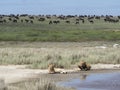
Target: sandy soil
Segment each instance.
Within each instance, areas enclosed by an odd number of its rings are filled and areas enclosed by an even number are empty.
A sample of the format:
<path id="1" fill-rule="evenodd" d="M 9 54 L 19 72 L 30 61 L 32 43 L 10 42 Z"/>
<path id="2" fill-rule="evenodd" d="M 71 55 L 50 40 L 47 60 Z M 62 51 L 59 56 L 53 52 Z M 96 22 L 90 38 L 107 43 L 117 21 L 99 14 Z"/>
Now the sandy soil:
<path id="1" fill-rule="evenodd" d="M 48 72 L 47 68 L 46 70 L 36 69 L 28 69 L 24 68 L 27 66 L 23 65 L 9 65 L 5 66 L 1 65 L 0 68 L 0 79 L 4 79 L 6 84 L 8 84 L 17 82 L 22 81 L 26 79 L 35 77 L 41 74 L 47 74 Z M 95 64 L 97 65 L 92 65 L 92 70 L 89 71 L 89 73 L 102 72 L 111 71 L 120 70 L 120 64 L 112 65 L 114 64 Z M 64 71 L 70 73 L 79 71 L 79 69 L 77 68 L 73 68 L 75 69 L 54 69 L 57 71 Z"/>
<path id="2" fill-rule="evenodd" d="M 42 73 L 47 73 L 48 71 L 47 70 L 33 69 L 25 69 L 26 66 L 22 65 L 8 65 L 6 66 L 0 66 L 0 78 L 5 80 L 5 83 L 13 83 L 18 82 L 24 80 L 28 78 L 35 77 L 37 74 Z"/>

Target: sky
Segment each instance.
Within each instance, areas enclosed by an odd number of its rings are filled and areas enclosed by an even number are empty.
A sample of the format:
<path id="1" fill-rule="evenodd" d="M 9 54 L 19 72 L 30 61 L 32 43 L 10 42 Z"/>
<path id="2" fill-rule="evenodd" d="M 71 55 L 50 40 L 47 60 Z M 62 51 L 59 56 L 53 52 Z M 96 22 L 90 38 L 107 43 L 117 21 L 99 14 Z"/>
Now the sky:
<path id="1" fill-rule="evenodd" d="M 0 0 L 0 14 L 28 14 L 37 15 L 41 14 L 48 15 L 46 14 L 55 15 L 53 14 L 62 15 L 60 14 L 65 15 L 120 15 L 120 0 Z"/>

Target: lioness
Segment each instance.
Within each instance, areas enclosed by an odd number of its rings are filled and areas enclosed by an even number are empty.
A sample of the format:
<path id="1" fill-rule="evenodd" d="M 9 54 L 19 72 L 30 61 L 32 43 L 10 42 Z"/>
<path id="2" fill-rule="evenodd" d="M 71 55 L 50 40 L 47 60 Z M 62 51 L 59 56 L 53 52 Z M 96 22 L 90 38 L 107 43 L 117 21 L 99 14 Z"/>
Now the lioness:
<path id="1" fill-rule="evenodd" d="M 49 64 L 48 67 L 49 74 L 54 74 L 55 72 L 55 68 L 54 70 L 55 65 L 53 64 Z"/>

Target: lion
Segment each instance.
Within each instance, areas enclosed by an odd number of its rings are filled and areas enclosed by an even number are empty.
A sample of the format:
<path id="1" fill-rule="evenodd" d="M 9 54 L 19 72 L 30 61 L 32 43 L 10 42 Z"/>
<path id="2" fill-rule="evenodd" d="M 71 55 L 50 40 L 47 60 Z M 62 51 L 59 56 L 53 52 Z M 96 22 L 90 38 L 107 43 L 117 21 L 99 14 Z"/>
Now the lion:
<path id="1" fill-rule="evenodd" d="M 67 71 L 63 70 L 56 70 L 55 72 L 55 64 L 49 64 L 48 67 L 48 73 L 51 74 L 56 74 L 54 73 L 59 74 L 67 74 Z"/>
<path id="2" fill-rule="evenodd" d="M 91 65 L 89 64 L 87 64 L 87 70 L 90 70 L 91 69 Z"/>
<path id="3" fill-rule="evenodd" d="M 84 61 L 81 61 L 79 65 L 77 66 L 81 69 L 79 70 L 86 71 L 91 69 L 91 66 Z"/>
<path id="4" fill-rule="evenodd" d="M 48 67 L 49 74 L 54 74 L 55 72 L 55 68 L 54 70 L 55 66 L 54 64 L 49 64 Z"/>

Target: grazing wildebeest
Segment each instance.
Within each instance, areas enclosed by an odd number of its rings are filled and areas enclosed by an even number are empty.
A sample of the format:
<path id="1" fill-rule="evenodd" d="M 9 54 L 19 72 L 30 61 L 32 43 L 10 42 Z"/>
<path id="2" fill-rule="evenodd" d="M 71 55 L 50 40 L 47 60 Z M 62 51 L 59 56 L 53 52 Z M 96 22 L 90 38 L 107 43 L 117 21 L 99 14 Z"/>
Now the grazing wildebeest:
<path id="1" fill-rule="evenodd" d="M 46 15 L 47 20 L 48 19 L 51 19 L 51 15 Z"/>
<path id="2" fill-rule="evenodd" d="M 30 21 L 27 19 L 25 19 L 26 23 L 28 23 Z"/>
<path id="3" fill-rule="evenodd" d="M 118 17 L 119 20 L 120 18 L 120 16 L 116 16 Z"/>
<path id="4" fill-rule="evenodd" d="M 61 23 L 60 22 L 58 19 L 57 21 L 53 21 L 54 25 L 55 24 Z"/>
<path id="5" fill-rule="evenodd" d="M 78 22 L 77 20 L 75 24 L 79 24 L 79 20 Z"/>
<path id="6" fill-rule="evenodd" d="M 100 16 L 95 16 L 95 19 L 99 19 L 100 21 Z"/>
<path id="7" fill-rule="evenodd" d="M 6 23 L 7 22 L 4 18 L 3 22 Z"/>
<path id="8" fill-rule="evenodd" d="M 50 21 L 49 20 L 49 24 L 52 24 L 54 22 Z"/>
<path id="9" fill-rule="evenodd" d="M 3 23 L 2 19 L 1 21 L 0 19 L 0 23 Z"/>
<path id="10" fill-rule="evenodd" d="M 70 21 L 66 21 L 66 23 L 70 24 Z"/>
<path id="11" fill-rule="evenodd" d="M 89 20 L 89 22 L 93 24 L 95 22 L 93 20 Z"/>
<path id="12" fill-rule="evenodd" d="M 85 23 L 84 19 L 83 18 L 82 23 Z"/>
<path id="13" fill-rule="evenodd" d="M 45 18 L 39 18 L 38 21 L 45 21 Z"/>
<path id="14" fill-rule="evenodd" d="M 17 23 L 17 20 L 15 19 L 12 21 L 15 23 Z"/>
<path id="15" fill-rule="evenodd" d="M 18 16 L 14 16 L 15 19 L 19 19 L 19 17 Z"/>
<path id="16" fill-rule="evenodd" d="M 4 18 L 2 17 L 4 16 L 0 16 L 0 19 Z"/>
<path id="17" fill-rule="evenodd" d="M 9 21 L 12 21 L 12 18 L 8 18 Z"/>
<path id="18" fill-rule="evenodd" d="M 61 15 L 56 18 L 58 18 L 62 20 L 68 19 L 65 17 L 67 16 Z"/>
<path id="19" fill-rule="evenodd" d="M 109 22 L 116 23 L 120 21 L 118 19 L 114 19 L 109 17 L 107 17 L 103 20 L 106 22 Z"/>
<path id="20" fill-rule="evenodd" d="M 30 19 L 34 19 L 34 16 L 29 16 Z"/>
<path id="21" fill-rule="evenodd" d="M 79 21 L 81 19 L 76 19 L 76 21 Z"/>
<path id="22" fill-rule="evenodd" d="M 31 19 L 30 22 L 31 23 L 33 24 L 33 21 Z"/>
<path id="23" fill-rule="evenodd" d="M 23 19 L 21 19 L 22 24 L 23 23 Z"/>
<path id="24" fill-rule="evenodd" d="M 28 16 L 28 14 L 21 14 L 20 17 L 24 17 Z"/>
<path id="25" fill-rule="evenodd" d="M 76 16 L 72 15 L 68 15 L 65 17 L 70 18 L 74 18 Z"/>

